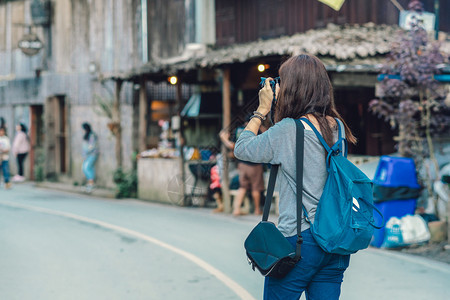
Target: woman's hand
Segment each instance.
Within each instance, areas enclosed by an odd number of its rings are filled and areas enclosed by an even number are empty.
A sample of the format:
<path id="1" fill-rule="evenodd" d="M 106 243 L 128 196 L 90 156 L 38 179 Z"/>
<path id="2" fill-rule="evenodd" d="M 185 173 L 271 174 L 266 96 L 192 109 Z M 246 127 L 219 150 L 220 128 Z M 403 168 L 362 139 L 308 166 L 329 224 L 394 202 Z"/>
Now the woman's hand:
<path id="1" fill-rule="evenodd" d="M 275 97 L 278 101 L 278 98 L 280 90 L 280 85 L 277 83 L 275 87 Z"/>
<path id="2" fill-rule="evenodd" d="M 221 140 L 224 141 L 229 141 L 230 135 L 230 134 L 227 130 L 223 129 L 224 130 L 221 130 L 219 135 Z"/>
<path id="3" fill-rule="evenodd" d="M 266 79 L 264 87 L 259 91 L 259 106 L 257 110 L 257 111 L 265 116 L 270 112 L 272 104 L 273 96 L 273 92 L 271 88 L 270 81 L 274 79 L 270 78 Z"/>

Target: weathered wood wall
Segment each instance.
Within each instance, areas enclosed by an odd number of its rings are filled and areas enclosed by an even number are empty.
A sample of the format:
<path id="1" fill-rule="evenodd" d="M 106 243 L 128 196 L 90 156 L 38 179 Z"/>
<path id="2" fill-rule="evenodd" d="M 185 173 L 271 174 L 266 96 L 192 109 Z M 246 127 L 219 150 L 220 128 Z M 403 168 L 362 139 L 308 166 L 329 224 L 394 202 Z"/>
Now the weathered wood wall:
<path id="1" fill-rule="evenodd" d="M 32 57 L 25 56 L 17 46 L 19 40 L 26 32 L 26 28 L 17 24 L 31 23 L 30 6 L 31 0 L 0 3 L 0 76 L 12 75 L 16 77 L 29 77 L 34 75 L 35 69 L 41 69 L 58 73 L 72 73 L 76 72 L 87 73 L 91 61 L 99 66 L 99 71 L 108 73 L 126 71 L 140 64 L 142 55 L 140 32 L 141 28 L 140 7 L 140 0 L 52 0 L 52 18 L 49 30 L 41 27 L 33 27 L 33 32 L 37 33 L 39 37 L 44 43 L 45 47 L 40 54 Z"/>
<path id="2" fill-rule="evenodd" d="M 0 6 L 0 76 L 9 76 L 13 75 L 21 77 L 26 77 L 34 75 L 34 70 L 41 68 L 45 54 L 45 50 L 41 51 L 39 54 L 32 57 L 26 57 L 17 46 L 19 41 L 28 30 L 28 29 L 21 24 L 30 23 L 29 5 L 26 5 L 29 0 L 27 1 L 20 1 L 1 3 Z M 39 37 L 42 41 L 44 36 L 42 28 L 33 28 L 33 30 Z"/>
<path id="3" fill-rule="evenodd" d="M 126 71 L 140 63 L 141 51 L 139 35 L 140 15 L 140 0 L 59 0 L 54 2 L 55 17 L 52 25 L 53 33 L 54 64 L 58 72 L 88 72 L 89 62 L 97 63 L 101 72 L 109 72 Z"/>
<path id="4" fill-rule="evenodd" d="M 185 8 L 185 2 L 190 5 L 192 1 L 176 0 L 148 0 L 148 31 L 149 57 L 152 59 L 156 59 L 174 57 L 180 55 L 183 51 L 187 40 L 187 36 L 190 36 L 190 32 L 186 32 L 186 13 L 190 7 Z"/>
<path id="5" fill-rule="evenodd" d="M 108 119 L 95 112 L 93 103 L 94 95 L 110 97 L 111 81 L 103 85 L 98 80 L 94 80 L 101 72 L 105 75 L 129 70 L 141 64 L 141 21 L 140 0 L 52 0 L 52 19 L 49 29 L 35 28 L 40 38 L 48 48 L 31 58 L 24 55 L 17 47 L 17 42 L 24 33 L 23 27 L 14 26 L 15 23 L 31 23 L 30 7 L 31 0 L 18 0 L 11 2 L 0 2 L 0 116 L 5 117 L 10 130 L 18 120 L 14 116 L 15 108 L 19 106 L 27 108 L 31 105 L 44 105 L 46 99 L 55 95 L 64 95 L 69 112 L 68 129 L 69 134 L 68 145 L 71 149 L 70 165 L 72 178 L 78 181 L 83 177 L 81 170 L 81 124 L 88 120 L 98 134 L 101 153 L 97 166 L 100 170 L 98 181 L 99 186 L 113 186 L 111 175 L 115 168 L 114 161 L 114 141 L 107 127 Z M 132 104 L 134 88 L 132 83 L 124 83 L 121 95 L 121 118 L 123 126 L 122 151 L 125 169 L 131 168 L 131 155 L 133 150 L 132 135 L 134 116 Z M 92 62 L 97 64 L 99 74 L 89 74 L 89 64 Z M 36 68 L 43 69 L 40 77 L 35 76 Z"/>
<path id="6" fill-rule="evenodd" d="M 342 24 L 361 24 L 369 22 L 380 24 L 398 24 L 399 11 L 390 0 L 346 0 L 340 11 L 337 12 L 316 0 L 248 0 L 244 1 L 234 0 L 216 0 L 216 35 L 217 45 L 222 46 L 234 43 L 240 43 L 262 39 L 272 38 L 306 31 L 310 29 L 324 27 L 329 23 Z M 441 0 L 440 21 L 440 30 L 448 32 L 450 28 L 450 18 L 448 18 L 449 1 Z M 434 11 L 433 0 L 423 0 L 426 11 Z M 410 0 L 397 0 L 406 9 Z"/>

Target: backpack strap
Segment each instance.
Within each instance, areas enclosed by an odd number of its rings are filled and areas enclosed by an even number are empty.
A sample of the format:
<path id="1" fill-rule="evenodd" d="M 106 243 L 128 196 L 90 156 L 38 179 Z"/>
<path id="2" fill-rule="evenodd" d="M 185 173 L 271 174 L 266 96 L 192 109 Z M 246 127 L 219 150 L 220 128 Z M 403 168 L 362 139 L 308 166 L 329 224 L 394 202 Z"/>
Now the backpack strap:
<path id="1" fill-rule="evenodd" d="M 335 118 L 336 121 L 338 125 L 339 134 L 338 132 L 339 140 L 343 140 L 340 142 L 342 143 L 341 145 L 342 153 L 344 157 L 347 157 L 348 147 L 348 143 L 345 134 L 345 129 L 343 124 L 341 120 L 337 118 Z"/>
<path id="2" fill-rule="evenodd" d="M 311 122 L 306 118 L 300 118 L 300 120 L 301 120 L 308 124 L 314 132 L 323 146 L 327 152 L 328 153 L 332 152 L 332 150 L 326 142 L 322 136 Z"/>
<path id="3" fill-rule="evenodd" d="M 348 149 L 347 142 L 345 136 L 345 132 L 344 127 L 342 123 L 339 119 L 336 118 L 336 119 L 338 126 L 338 141 L 331 147 L 327 144 L 323 137 L 309 120 L 305 118 L 303 118 L 299 119 L 305 122 L 309 125 L 316 135 L 328 154 L 327 159 L 327 166 L 331 155 L 338 155 L 342 153 L 344 155 L 343 156 L 347 157 L 347 147 Z"/>

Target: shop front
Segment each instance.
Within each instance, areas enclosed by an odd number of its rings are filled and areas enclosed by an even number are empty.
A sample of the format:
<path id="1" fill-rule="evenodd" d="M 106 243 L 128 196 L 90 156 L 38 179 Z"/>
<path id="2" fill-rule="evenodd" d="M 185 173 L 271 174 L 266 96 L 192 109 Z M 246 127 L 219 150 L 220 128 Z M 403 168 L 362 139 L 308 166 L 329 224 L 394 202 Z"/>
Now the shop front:
<path id="1" fill-rule="evenodd" d="M 196 205 L 203 206 L 208 204 L 208 193 L 210 174 L 210 170 L 217 162 L 216 158 L 219 151 L 217 135 L 221 128 L 221 94 L 216 92 L 197 93 L 191 94 L 186 104 L 182 103 L 181 109 L 177 109 L 178 102 L 174 100 L 171 106 L 168 101 L 164 106 L 158 101 L 152 101 L 150 106 L 148 135 L 146 139 L 146 150 L 140 152 L 137 165 L 138 171 L 138 195 L 139 199 L 182 205 Z"/>

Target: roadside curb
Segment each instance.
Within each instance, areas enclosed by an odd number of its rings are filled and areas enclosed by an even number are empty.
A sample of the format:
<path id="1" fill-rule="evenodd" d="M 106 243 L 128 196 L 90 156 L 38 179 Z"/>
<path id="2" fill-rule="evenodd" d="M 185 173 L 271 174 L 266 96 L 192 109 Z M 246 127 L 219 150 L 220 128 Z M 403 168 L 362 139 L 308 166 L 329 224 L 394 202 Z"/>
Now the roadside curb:
<path id="1" fill-rule="evenodd" d="M 80 186 L 75 186 L 68 184 L 56 182 L 37 182 L 33 183 L 34 188 L 35 187 L 55 190 L 73 193 L 80 194 L 87 196 L 90 196 L 104 198 L 115 198 L 115 194 L 113 190 L 110 190 L 102 188 L 94 188 L 92 192 L 90 193 L 85 192 L 84 187 Z"/>
<path id="2" fill-rule="evenodd" d="M 376 254 L 393 258 L 398 259 L 404 260 L 406 262 L 424 266 L 445 273 L 450 274 L 450 264 L 425 257 L 412 254 L 408 253 L 400 252 L 399 253 L 388 250 L 371 247 L 366 250 Z"/>

